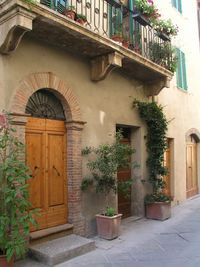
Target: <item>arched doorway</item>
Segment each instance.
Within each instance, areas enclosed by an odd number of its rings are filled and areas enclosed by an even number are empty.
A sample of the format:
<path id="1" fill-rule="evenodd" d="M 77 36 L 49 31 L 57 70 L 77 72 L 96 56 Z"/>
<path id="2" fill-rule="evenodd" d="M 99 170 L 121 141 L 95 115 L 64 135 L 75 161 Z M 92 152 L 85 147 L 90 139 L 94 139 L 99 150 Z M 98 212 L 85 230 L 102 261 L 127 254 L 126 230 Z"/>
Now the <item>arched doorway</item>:
<path id="1" fill-rule="evenodd" d="M 187 198 L 191 197 L 197 194 L 198 192 L 197 172 L 197 145 L 198 139 L 196 135 L 194 134 L 190 134 L 187 139 L 186 152 L 186 194 Z"/>
<path id="2" fill-rule="evenodd" d="M 33 94 L 42 88 L 52 88 L 47 90 L 51 92 L 60 100 L 64 111 L 66 122 L 65 126 L 67 130 L 66 132 L 67 136 L 66 148 L 67 158 L 66 166 L 67 178 L 67 204 L 68 208 L 67 211 L 68 223 L 73 224 L 73 232 L 84 236 L 86 232 L 85 222 L 85 218 L 82 213 L 81 204 L 81 191 L 80 187 L 82 178 L 82 156 L 81 152 L 82 132 L 86 122 L 82 121 L 82 116 L 78 100 L 74 90 L 72 90 L 66 81 L 62 79 L 57 75 L 51 72 L 39 72 L 30 74 L 21 79 L 20 83 L 16 86 L 14 94 L 10 101 L 10 110 L 15 116 L 15 124 L 17 128 L 17 133 L 22 143 L 25 143 L 25 133 L 27 122 L 27 114 L 24 114 L 27 106 L 28 101 Z"/>
<path id="3" fill-rule="evenodd" d="M 26 150 L 26 161 L 31 170 L 32 174 L 29 184 L 30 200 L 34 209 L 35 208 L 40 209 L 40 215 L 37 219 L 39 225 L 37 229 L 38 230 L 64 224 L 67 222 L 67 193 L 66 160 L 66 136 L 65 117 L 62 105 L 59 99 L 48 89 L 42 89 L 37 91 L 30 97 L 26 106 L 25 113 L 32 116 L 27 120 L 25 132 Z M 36 229 L 32 228 L 32 232 Z"/>

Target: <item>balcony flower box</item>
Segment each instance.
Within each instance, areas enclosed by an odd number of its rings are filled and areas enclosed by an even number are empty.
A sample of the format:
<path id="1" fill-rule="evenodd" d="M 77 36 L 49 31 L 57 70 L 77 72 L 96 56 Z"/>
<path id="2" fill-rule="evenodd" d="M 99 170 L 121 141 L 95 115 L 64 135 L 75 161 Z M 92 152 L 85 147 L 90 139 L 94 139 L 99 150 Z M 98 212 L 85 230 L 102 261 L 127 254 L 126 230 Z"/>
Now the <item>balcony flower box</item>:
<path id="1" fill-rule="evenodd" d="M 161 32 L 157 32 L 157 36 L 163 40 L 164 41 L 171 41 L 170 37 L 167 33 Z"/>
<path id="2" fill-rule="evenodd" d="M 132 16 L 133 16 L 134 19 L 140 24 L 144 26 L 145 26 L 149 25 L 150 27 L 150 22 L 148 18 L 144 15 L 139 12 L 135 11 Z"/>

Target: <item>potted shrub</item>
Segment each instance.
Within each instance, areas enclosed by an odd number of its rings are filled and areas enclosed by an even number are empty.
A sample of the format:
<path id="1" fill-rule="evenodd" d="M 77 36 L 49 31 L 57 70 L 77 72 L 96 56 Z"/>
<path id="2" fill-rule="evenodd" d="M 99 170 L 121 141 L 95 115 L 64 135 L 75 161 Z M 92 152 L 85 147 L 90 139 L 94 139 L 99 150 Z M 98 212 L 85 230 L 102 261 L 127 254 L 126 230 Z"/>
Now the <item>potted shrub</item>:
<path id="1" fill-rule="evenodd" d="M 151 25 L 151 21 L 153 21 L 157 19 L 161 15 L 158 13 L 158 9 L 155 6 L 152 0 L 135 0 L 134 12 L 133 13 L 133 18 L 137 21 L 142 25 L 144 26 Z"/>
<path id="2" fill-rule="evenodd" d="M 0 117 L 0 266 L 13 266 L 13 262 L 14 258 L 20 258 L 24 256 L 27 250 L 30 225 L 30 223 L 37 224 L 33 218 L 33 214 L 36 210 L 30 210 L 30 204 L 28 200 L 28 195 L 27 182 L 30 177 L 29 170 L 25 164 L 20 158 L 24 152 L 24 146 L 13 133 L 15 133 L 11 126 L 11 122 L 9 116 L 5 114 L 1 114 Z"/>
<path id="3" fill-rule="evenodd" d="M 105 144 L 101 145 L 97 148 L 88 147 L 83 150 L 83 154 L 91 157 L 88 162 L 87 166 L 90 172 L 89 177 L 85 177 L 82 182 L 81 188 L 83 192 L 88 189 L 91 185 L 95 189 L 96 193 L 103 194 L 106 203 L 106 207 L 102 213 L 96 215 L 98 236 L 109 240 L 118 237 L 121 218 L 122 214 L 117 214 L 114 208 L 110 207 L 108 199 L 109 195 L 112 193 L 116 194 L 119 191 L 127 195 L 130 191 L 130 187 L 132 183 L 131 176 L 130 180 L 119 183 L 117 179 L 117 172 L 119 168 L 127 167 L 130 161 L 130 157 L 135 151 L 129 146 L 125 144 L 120 143 L 122 136 L 121 132 L 117 132 L 115 142 L 112 144 Z"/>
<path id="4" fill-rule="evenodd" d="M 153 26 L 156 30 L 157 31 L 157 35 L 163 40 L 166 41 L 170 41 L 170 40 L 172 36 L 176 36 L 178 32 L 178 28 L 176 24 L 175 26 L 170 19 L 166 20 L 162 20 L 160 19 L 153 22 Z"/>
<path id="5" fill-rule="evenodd" d="M 73 20 L 75 20 L 76 16 L 75 7 L 73 6 L 68 6 L 63 12 L 64 15 Z"/>
<path id="6" fill-rule="evenodd" d="M 76 21 L 82 25 L 86 25 L 84 24 L 88 21 L 87 20 L 86 16 L 81 14 L 77 14 L 76 19 Z"/>
<path id="7" fill-rule="evenodd" d="M 146 102 L 134 101 L 134 105 L 138 108 L 141 118 L 145 120 L 147 127 L 147 139 L 146 143 L 147 149 L 148 154 L 147 165 L 149 169 L 149 181 L 152 186 L 152 194 L 146 195 L 145 199 L 146 217 L 152 219 L 164 220 L 169 218 L 171 215 L 171 197 L 163 193 L 163 189 L 165 188 L 165 183 L 162 177 L 167 174 L 167 170 L 164 166 L 164 153 L 167 147 L 167 142 L 166 135 L 168 123 L 166 118 L 163 112 L 163 108 L 155 102 L 147 103 Z"/>
<path id="8" fill-rule="evenodd" d="M 149 43 L 149 56 L 151 60 L 160 65 L 168 69 L 172 72 L 174 73 L 176 71 L 177 63 L 177 58 L 175 50 L 175 48 L 171 46 L 171 44 L 167 42 L 163 43 L 159 43 L 155 42 L 153 43 Z"/>

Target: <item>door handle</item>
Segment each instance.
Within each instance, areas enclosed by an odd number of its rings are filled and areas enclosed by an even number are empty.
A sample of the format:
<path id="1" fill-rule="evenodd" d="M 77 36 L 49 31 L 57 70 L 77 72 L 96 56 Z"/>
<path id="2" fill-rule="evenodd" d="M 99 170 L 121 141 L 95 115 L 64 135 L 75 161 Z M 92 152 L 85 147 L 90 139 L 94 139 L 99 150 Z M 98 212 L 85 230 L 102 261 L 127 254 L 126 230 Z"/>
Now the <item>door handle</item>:
<path id="1" fill-rule="evenodd" d="M 59 177 L 60 175 L 60 174 L 56 167 L 53 165 L 53 168 L 56 172 Z"/>

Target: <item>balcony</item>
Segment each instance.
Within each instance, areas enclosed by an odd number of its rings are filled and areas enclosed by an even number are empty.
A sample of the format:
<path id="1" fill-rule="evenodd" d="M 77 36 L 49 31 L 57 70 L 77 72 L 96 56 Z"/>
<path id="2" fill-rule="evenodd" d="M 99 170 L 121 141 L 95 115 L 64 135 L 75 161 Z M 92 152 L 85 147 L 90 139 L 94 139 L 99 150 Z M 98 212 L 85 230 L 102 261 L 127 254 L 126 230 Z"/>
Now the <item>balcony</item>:
<path id="1" fill-rule="evenodd" d="M 35 3 L 21 0 L 0 0 L 0 29 L 3 33 L 0 38 L 0 53 L 5 54 L 10 53 L 16 49 L 21 39 L 25 33 L 28 35 L 64 49 L 69 52 L 91 60 L 91 79 L 94 81 L 99 81 L 106 78 L 107 74 L 116 67 L 120 68 L 122 72 L 131 77 L 139 80 L 145 83 L 149 95 L 157 95 L 163 87 L 169 87 L 169 82 L 173 75 L 171 71 L 172 58 L 170 53 L 171 49 L 171 41 L 160 35 L 147 22 L 139 20 L 135 16 L 134 12 L 125 6 L 120 4 L 113 0 L 72 0 L 68 1 L 64 0 L 41 0 Z M 73 11 L 70 15 L 69 9 Z M 84 18 L 84 22 L 80 21 Z"/>

